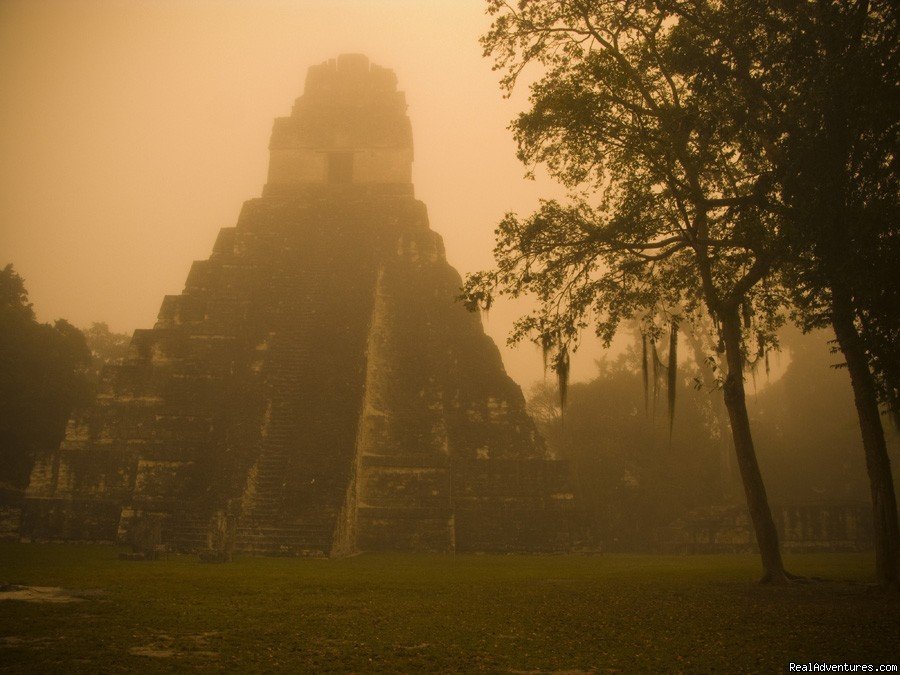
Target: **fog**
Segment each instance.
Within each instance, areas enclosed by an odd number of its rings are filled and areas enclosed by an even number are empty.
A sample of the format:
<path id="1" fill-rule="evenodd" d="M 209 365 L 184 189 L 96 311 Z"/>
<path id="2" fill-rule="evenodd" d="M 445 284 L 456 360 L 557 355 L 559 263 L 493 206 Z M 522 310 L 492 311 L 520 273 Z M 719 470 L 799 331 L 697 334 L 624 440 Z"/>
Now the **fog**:
<path id="1" fill-rule="evenodd" d="M 4 0 L 0 5 L 0 659 L 3 670 L 222 670 L 242 672 L 557 672 L 895 670 L 900 633 L 900 538 L 895 486 L 900 478 L 900 398 L 896 202 L 896 94 L 896 11 L 890 3 L 644 3 L 561 0 Z M 512 327 L 541 344 L 507 345 Z M 615 341 L 609 349 L 583 327 Z"/>
<path id="2" fill-rule="evenodd" d="M 476 39 L 489 26 L 480 0 L 423 3 L 412 0 L 313 2 L 12 2 L 0 4 L 0 79 L 4 102 L 0 115 L 0 173 L 5 187 L 0 196 L 0 263 L 12 262 L 27 284 L 39 320 L 65 318 L 82 328 L 101 320 L 120 333 L 153 325 L 163 295 L 180 292 L 192 260 L 207 258 L 219 228 L 234 224 L 243 201 L 261 194 L 268 160 L 267 148 L 273 117 L 287 115 L 302 86 L 307 68 L 345 52 L 365 53 L 372 62 L 394 70 L 408 101 L 415 146 L 413 177 L 417 197 L 427 205 L 432 227 L 444 237 L 449 261 L 463 274 L 490 266 L 494 227 L 506 211 L 530 212 L 540 197 L 559 193 L 548 180 L 526 180 L 507 126 L 525 103 L 525 91 L 506 101 Z M 542 375 L 538 350 L 529 344 L 513 350 L 504 345 L 516 309 L 502 304 L 493 310 L 485 328 L 501 349 L 508 371 L 524 387 Z M 590 377 L 597 349 L 585 349 L 573 369 L 573 378 Z"/>

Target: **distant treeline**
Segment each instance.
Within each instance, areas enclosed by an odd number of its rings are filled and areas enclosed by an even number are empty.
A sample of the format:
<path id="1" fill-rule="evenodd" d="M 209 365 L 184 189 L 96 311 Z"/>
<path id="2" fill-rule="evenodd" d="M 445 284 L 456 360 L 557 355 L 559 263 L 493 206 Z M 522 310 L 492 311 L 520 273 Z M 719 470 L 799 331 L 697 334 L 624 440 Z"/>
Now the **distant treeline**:
<path id="1" fill-rule="evenodd" d="M 89 403 L 93 398 L 99 370 L 104 363 L 124 355 L 128 345 L 128 337 L 110 332 L 107 324 L 97 323 L 84 332 L 61 318 L 52 324 L 37 321 L 23 280 L 10 264 L 0 271 L 0 489 L 19 491 L 26 488 L 35 453 L 56 447 L 62 440 L 70 413 L 74 407 Z"/>
<path id="2" fill-rule="evenodd" d="M 570 462 L 576 496 L 597 545 L 605 549 L 646 550 L 660 529 L 712 507 L 742 506 L 743 495 L 721 392 L 704 385 L 703 367 L 690 358 L 679 368 L 676 413 L 670 441 L 665 391 L 649 389 L 645 405 L 639 347 L 614 359 L 600 359 L 596 376 L 589 382 L 570 385 L 564 416 L 560 415 L 559 396 L 554 382 L 537 383 L 530 392 L 529 408 L 554 455 Z M 863 462 L 859 430 L 846 370 L 833 367 L 841 360 L 831 352 L 826 330 L 805 334 L 792 327 L 781 333 L 782 354 L 774 356 L 771 380 L 761 368 L 749 381 L 748 404 L 757 439 L 759 459 L 773 505 L 812 505 L 824 507 L 868 503 L 868 480 Z M 895 428 L 887 434 L 894 449 L 900 440 Z"/>

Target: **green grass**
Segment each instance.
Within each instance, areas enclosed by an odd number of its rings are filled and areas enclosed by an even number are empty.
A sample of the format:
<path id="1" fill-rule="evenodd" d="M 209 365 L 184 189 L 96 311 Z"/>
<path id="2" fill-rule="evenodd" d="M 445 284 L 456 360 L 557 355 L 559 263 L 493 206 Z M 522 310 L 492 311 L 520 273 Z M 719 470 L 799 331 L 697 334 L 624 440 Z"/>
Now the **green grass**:
<path id="1" fill-rule="evenodd" d="M 820 554 L 789 557 L 792 572 L 829 580 L 775 588 L 756 584 L 760 566 L 753 556 L 482 556 L 366 555 L 344 560 L 241 558 L 230 564 L 206 565 L 184 555 L 153 562 L 119 562 L 115 547 L 1 544 L 0 583 L 104 590 L 105 595 L 67 604 L 39 604 L 16 601 L 0 601 L 0 668 L 48 671 L 164 671 L 201 669 L 237 671 L 437 671 L 670 670 L 782 671 L 790 661 L 881 663 L 900 661 L 900 596 L 881 594 L 869 584 L 873 565 L 870 555 Z"/>

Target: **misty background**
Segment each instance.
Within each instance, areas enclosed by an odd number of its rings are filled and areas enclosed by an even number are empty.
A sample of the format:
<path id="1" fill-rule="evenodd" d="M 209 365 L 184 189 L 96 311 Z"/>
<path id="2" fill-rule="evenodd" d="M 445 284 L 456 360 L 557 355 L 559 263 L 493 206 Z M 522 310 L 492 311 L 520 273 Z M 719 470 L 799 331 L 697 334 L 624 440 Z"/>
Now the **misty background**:
<path id="1" fill-rule="evenodd" d="M 536 180 L 526 180 L 507 126 L 527 106 L 525 85 L 506 101 L 477 41 L 490 25 L 481 0 L 424 3 L 412 0 L 313 2 L 61 2 L 8 0 L 0 5 L 0 170 L 5 188 L 0 194 L 0 264 L 12 263 L 25 282 L 39 322 L 64 318 L 82 329 L 104 321 L 115 334 L 153 325 L 163 296 L 180 292 L 192 261 L 207 258 L 220 228 L 235 224 L 242 202 L 260 194 L 266 175 L 272 118 L 288 114 L 309 67 L 341 53 L 357 52 L 394 71 L 408 100 L 415 147 L 413 178 L 417 197 L 427 205 L 432 227 L 445 238 L 448 260 L 463 274 L 491 266 L 495 227 L 506 211 L 533 212 L 540 197 L 561 196 L 561 189 L 538 172 Z M 637 528 L 658 527 L 677 513 L 741 499 L 733 467 L 726 466 L 732 452 L 710 402 L 709 390 L 691 388 L 693 362 L 686 356 L 672 443 L 668 444 L 661 413 L 647 424 L 634 345 L 626 331 L 609 352 L 589 338 L 573 360 L 571 406 L 565 428 L 554 409 L 552 378 L 544 386 L 540 350 L 532 345 L 508 348 L 505 337 L 524 307 L 505 301 L 494 306 L 484 326 L 500 349 L 508 372 L 523 387 L 553 454 L 570 459 L 587 481 L 579 498 L 590 500 L 599 484 L 606 502 L 593 504 L 598 523 L 624 523 L 630 513 Z M 841 359 L 828 351 L 828 332 L 806 337 L 793 333 L 768 377 L 761 375 L 750 390 L 750 406 L 758 432 L 760 455 L 776 502 L 866 502 L 866 483 L 859 439 L 846 372 L 829 368 Z"/>
<path id="2" fill-rule="evenodd" d="M 489 62 L 482 57 L 478 38 L 489 26 L 482 1 L 424 2 L 405 0 L 210 2 L 112 2 L 8 0 L 0 4 L 0 177 L 6 187 L 0 195 L 0 263 L 12 262 L 25 281 L 39 321 L 65 318 L 83 329 L 100 320 L 119 333 L 153 325 L 163 296 L 181 291 L 192 260 L 207 258 L 219 228 L 235 224 L 242 202 L 259 195 L 265 181 L 272 119 L 289 113 L 309 66 L 350 51 L 366 54 L 372 62 L 394 70 L 408 101 L 414 141 L 413 181 L 417 197 L 427 205 L 432 227 L 444 237 L 449 261 L 463 274 L 491 266 L 494 228 L 506 211 L 531 212 L 540 198 L 561 195 L 561 189 L 542 177 L 526 180 L 507 126 L 526 101 L 526 88 L 510 100 L 503 100 Z M 512 320 L 522 311 L 506 303 L 495 306 L 485 327 L 500 348 L 509 374 L 525 388 L 542 375 L 539 349 L 528 345 L 512 350 L 504 345 Z M 600 345 L 588 345 L 574 363 L 573 379 L 590 378 Z"/>

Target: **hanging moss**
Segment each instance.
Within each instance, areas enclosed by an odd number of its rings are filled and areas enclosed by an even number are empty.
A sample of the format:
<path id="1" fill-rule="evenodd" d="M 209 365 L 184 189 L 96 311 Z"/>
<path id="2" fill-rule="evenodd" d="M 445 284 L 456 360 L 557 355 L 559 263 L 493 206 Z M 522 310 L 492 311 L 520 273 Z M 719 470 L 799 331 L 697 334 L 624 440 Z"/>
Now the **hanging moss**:
<path id="1" fill-rule="evenodd" d="M 485 321 L 489 321 L 489 315 L 493 300 L 491 295 L 486 295 L 482 301 L 480 307 L 482 311 L 483 317 Z"/>
<path id="2" fill-rule="evenodd" d="M 768 345 L 764 334 L 761 331 L 757 333 L 758 349 L 758 355 L 757 360 L 761 359 L 764 361 L 766 378 L 768 378 L 770 374 L 769 353 Z"/>
<path id="3" fill-rule="evenodd" d="M 649 416 L 649 384 L 648 380 L 649 374 L 648 354 L 647 343 L 647 335 L 641 332 L 641 338 L 642 354 L 641 359 L 642 371 L 643 389 L 645 409 L 645 414 Z"/>
<path id="4" fill-rule="evenodd" d="M 745 300 L 741 305 L 742 316 L 743 322 L 743 326 L 745 329 L 749 329 L 752 319 L 752 309 L 749 302 Z"/>
<path id="5" fill-rule="evenodd" d="M 661 362 L 658 353 L 655 340 L 651 338 L 650 343 L 651 349 L 652 371 L 653 388 L 652 397 L 652 417 L 655 418 L 656 406 L 659 391 L 660 369 Z"/>
<path id="6" fill-rule="evenodd" d="M 715 332 L 717 339 L 716 350 L 719 354 L 723 354 L 725 352 L 725 348 L 724 341 L 720 324 L 717 315 L 713 314 L 713 321 Z"/>
<path id="7" fill-rule="evenodd" d="M 543 369 L 545 377 L 548 367 L 549 356 L 553 343 L 552 338 L 546 334 L 541 334 L 541 343 L 543 363 Z"/>
<path id="8" fill-rule="evenodd" d="M 568 352 L 565 347 L 561 347 L 555 360 L 554 367 L 557 377 L 561 407 L 564 411 L 566 405 L 569 381 L 570 367 L 570 360 Z"/>
<path id="9" fill-rule="evenodd" d="M 671 323 L 669 345 L 667 383 L 669 435 L 670 443 L 671 441 L 674 419 L 677 383 L 677 356 L 678 334 L 678 325 L 677 321 L 673 319 Z"/>

